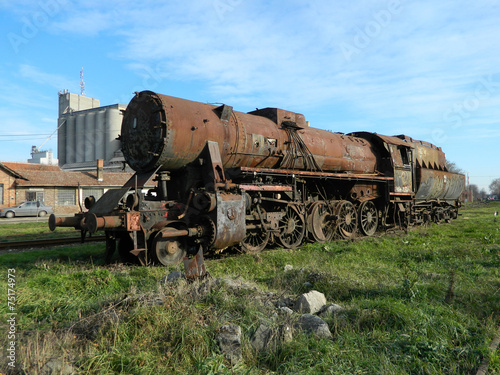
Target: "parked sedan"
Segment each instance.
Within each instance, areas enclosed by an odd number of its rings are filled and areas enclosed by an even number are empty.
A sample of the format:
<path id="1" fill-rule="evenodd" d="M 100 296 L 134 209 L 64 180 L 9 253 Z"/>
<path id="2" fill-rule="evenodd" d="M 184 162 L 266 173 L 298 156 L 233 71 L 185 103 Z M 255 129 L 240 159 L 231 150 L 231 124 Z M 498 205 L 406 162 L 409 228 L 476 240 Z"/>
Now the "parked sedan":
<path id="1" fill-rule="evenodd" d="M 25 202 L 16 207 L 12 207 L 0 209 L 0 217 L 12 218 L 16 216 L 38 216 L 42 217 L 48 214 L 54 213 L 52 207 L 47 206 L 40 202 Z"/>

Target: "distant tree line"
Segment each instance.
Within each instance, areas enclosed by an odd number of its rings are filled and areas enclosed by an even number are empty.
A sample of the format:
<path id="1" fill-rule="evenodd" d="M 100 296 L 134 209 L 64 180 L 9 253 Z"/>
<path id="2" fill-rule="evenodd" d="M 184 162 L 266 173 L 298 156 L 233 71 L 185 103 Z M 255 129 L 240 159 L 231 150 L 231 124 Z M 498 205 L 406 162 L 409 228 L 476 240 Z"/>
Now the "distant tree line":
<path id="1" fill-rule="evenodd" d="M 476 184 L 470 184 L 468 189 L 472 191 L 472 195 L 474 200 L 481 200 L 485 199 L 488 195 L 487 191 L 484 188 L 480 190 Z"/>

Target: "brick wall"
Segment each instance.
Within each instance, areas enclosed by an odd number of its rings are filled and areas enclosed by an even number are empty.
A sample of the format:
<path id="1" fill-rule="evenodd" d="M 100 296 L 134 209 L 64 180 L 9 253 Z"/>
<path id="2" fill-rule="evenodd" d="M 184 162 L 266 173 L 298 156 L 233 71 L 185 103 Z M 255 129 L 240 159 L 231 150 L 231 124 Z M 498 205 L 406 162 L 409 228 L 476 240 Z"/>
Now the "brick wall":
<path id="1" fill-rule="evenodd" d="M 44 195 L 44 202 L 46 206 L 51 206 L 56 214 L 72 214 L 80 211 L 79 205 L 77 201 L 75 205 L 59 205 L 57 199 L 57 187 L 31 188 L 22 187 L 18 187 L 16 194 L 17 196 L 18 204 L 26 200 L 26 193 L 30 191 L 43 191 Z M 75 197 L 77 193 L 77 189 L 75 189 Z"/>
<path id="2" fill-rule="evenodd" d="M 0 184 L 3 184 L 4 195 L 3 198 L 3 204 L 0 205 L 0 208 L 7 207 L 11 207 L 16 205 L 15 182 L 15 178 L 1 170 L 0 171 Z"/>
<path id="3" fill-rule="evenodd" d="M 58 190 L 61 188 L 50 186 L 42 186 L 38 187 L 34 186 L 29 186 L 17 185 L 14 177 L 2 170 L 0 170 L 0 184 L 3 184 L 4 195 L 3 200 L 4 204 L 0 206 L 0 208 L 9 207 L 14 207 L 27 200 L 27 194 L 34 196 L 41 196 L 37 193 L 43 192 L 43 200 L 46 206 L 51 206 L 56 214 L 73 214 L 81 211 L 78 203 L 77 196 L 78 189 L 75 187 L 60 187 L 63 189 L 69 190 L 73 189 L 76 200 L 75 205 L 64 205 L 60 202 L 58 202 Z M 111 188 L 106 186 L 98 186 L 97 188 L 105 190 Z"/>

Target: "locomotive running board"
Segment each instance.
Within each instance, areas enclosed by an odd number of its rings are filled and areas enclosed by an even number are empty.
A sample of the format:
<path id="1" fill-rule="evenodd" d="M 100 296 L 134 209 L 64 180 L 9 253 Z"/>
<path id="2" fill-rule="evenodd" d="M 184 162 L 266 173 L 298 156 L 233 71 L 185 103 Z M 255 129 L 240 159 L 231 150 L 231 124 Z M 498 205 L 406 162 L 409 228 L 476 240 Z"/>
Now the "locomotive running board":
<path id="1" fill-rule="evenodd" d="M 318 178 L 328 178 L 346 180 L 350 181 L 353 180 L 367 180 L 371 181 L 375 180 L 380 181 L 393 181 L 395 178 L 373 174 L 356 174 L 340 173 L 318 172 L 296 170 L 276 169 L 260 168 L 244 167 L 240 167 L 239 170 L 244 173 L 256 173 L 273 174 L 286 175 L 290 176 L 292 175 L 305 177 Z"/>

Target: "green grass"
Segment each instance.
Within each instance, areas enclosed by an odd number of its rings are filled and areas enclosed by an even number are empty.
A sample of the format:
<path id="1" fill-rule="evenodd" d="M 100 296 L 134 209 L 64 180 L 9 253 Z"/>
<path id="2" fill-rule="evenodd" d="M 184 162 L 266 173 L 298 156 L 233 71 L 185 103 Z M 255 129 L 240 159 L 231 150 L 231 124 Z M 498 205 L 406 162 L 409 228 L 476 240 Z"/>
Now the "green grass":
<path id="1" fill-rule="evenodd" d="M 76 237 L 80 236 L 80 231 L 76 231 L 74 228 L 62 227 L 53 232 L 48 229 L 47 219 L 40 219 L 41 222 L 35 222 L 12 224 L 0 221 L 0 242 L 30 240 L 36 240 L 60 237 Z M 1 220 L 9 220 L 7 219 L 0 219 Z"/>
<path id="2" fill-rule="evenodd" d="M 103 244 L 75 246 L 49 251 L 29 252 L 1 255 L 0 314 L 6 315 L 7 268 L 15 268 L 19 342 L 18 357 L 18 373 L 36 373 L 50 357 L 63 358 L 82 374 L 324 374 L 475 374 L 483 359 L 488 356 L 488 347 L 500 323 L 500 223 L 493 222 L 493 213 L 500 208 L 497 203 L 464 208 L 459 218 L 449 225 L 433 225 L 412 230 L 406 235 L 399 233 L 366 239 L 306 245 L 294 251 L 278 249 L 268 250 L 256 256 L 228 255 L 206 262 L 212 279 L 188 284 L 183 282 L 173 286 L 162 286 L 157 282 L 171 271 L 182 267 L 133 267 L 120 264 L 104 265 Z M 329 303 L 341 304 L 346 310 L 344 315 L 326 318 L 335 340 L 319 340 L 295 331 L 293 341 L 280 344 L 265 353 L 255 353 L 249 344 L 250 338 L 261 322 L 277 326 L 283 317 L 273 318 L 273 301 L 287 297 L 292 299 L 312 289 L 323 292 Z M 243 332 L 243 361 L 233 369 L 218 349 L 215 335 L 222 324 L 240 324 Z M 226 277 L 255 283 L 256 288 L 238 289 L 213 280 Z M 500 373 L 500 359 L 498 351 L 490 357 L 490 373 Z M 0 370 L 5 368 L 4 357 L 0 357 Z M 292 264 L 293 270 L 285 272 L 283 267 Z"/>

